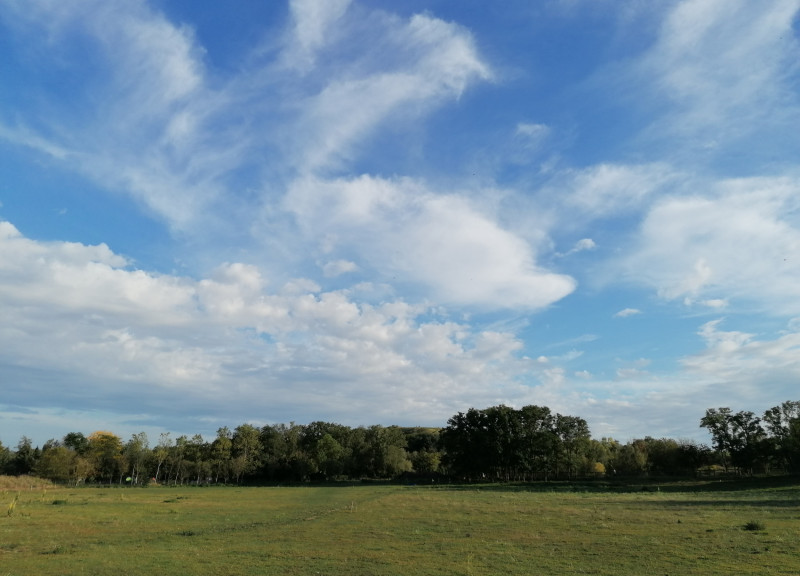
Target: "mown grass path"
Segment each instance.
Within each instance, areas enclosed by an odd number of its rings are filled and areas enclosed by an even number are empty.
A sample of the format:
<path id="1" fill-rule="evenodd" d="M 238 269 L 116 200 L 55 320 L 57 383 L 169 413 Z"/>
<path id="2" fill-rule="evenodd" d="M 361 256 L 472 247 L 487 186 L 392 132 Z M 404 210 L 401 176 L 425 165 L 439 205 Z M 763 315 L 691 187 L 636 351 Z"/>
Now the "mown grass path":
<path id="1" fill-rule="evenodd" d="M 514 486 L 464 487 L 366 486 L 267 488 L 95 488 L 3 491 L 3 502 L 20 495 L 12 514 L 0 517 L 0 576 L 43 575 L 296 575 L 461 575 L 508 574 L 689 575 L 800 574 L 800 486 L 786 485 L 772 488 L 719 490 L 673 489 L 631 492 L 598 491 L 576 492 Z M 759 524 L 764 530 L 745 530 L 747 522 Z"/>

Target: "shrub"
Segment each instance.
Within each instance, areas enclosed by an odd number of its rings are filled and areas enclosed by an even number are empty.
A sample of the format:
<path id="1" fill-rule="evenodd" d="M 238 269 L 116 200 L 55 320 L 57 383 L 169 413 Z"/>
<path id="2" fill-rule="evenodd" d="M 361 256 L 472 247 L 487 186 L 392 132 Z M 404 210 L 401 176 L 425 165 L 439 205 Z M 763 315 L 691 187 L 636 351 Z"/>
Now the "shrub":
<path id="1" fill-rule="evenodd" d="M 765 526 L 762 522 L 751 520 L 744 525 L 744 530 L 751 531 L 761 531 L 765 530 Z"/>

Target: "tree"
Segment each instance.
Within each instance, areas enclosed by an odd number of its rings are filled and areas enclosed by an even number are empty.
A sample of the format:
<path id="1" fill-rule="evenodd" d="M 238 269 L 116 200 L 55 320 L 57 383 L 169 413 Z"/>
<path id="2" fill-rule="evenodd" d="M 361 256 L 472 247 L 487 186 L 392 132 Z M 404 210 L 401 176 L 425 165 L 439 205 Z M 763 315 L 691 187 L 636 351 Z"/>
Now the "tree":
<path id="1" fill-rule="evenodd" d="M 345 448 L 351 432 L 347 427 L 334 423 L 315 421 L 303 427 L 300 436 L 300 445 L 303 451 L 308 458 L 312 472 L 326 478 L 339 475 L 343 473 L 348 450 Z"/>
<path id="2" fill-rule="evenodd" d="M 490 457 L 490 448 L 488 436 L 488 423 L 484 411 L 471 408 L 465 413 L 460 412 L 448 419 L 448 426 L 441 432 L 441 439 L 445 454 L 443 460 L 446 467 L 450 472 L 468 479 L 475 479 L 484 476 L 492 461 Z"/>
<path id="3" fill-rule="evenodd" d="M 158 445 L 154 450 L 154 456 L 156 463 L 156 470 L 154 477 L 156 481 L 161 481 L 161 475 L 162 467 L 169 457 L 172 446 L 172 440 L 169 433 L 165 432 L 160 434 Z M 167 478 L 170 477 L 168 473 Z"/>
<path id="4" fill-rule="evenodd" d="M 440 443 L 440 430 L 433 428 L 408 428 L 402 430 L 406 436 L 408 458 L 412 464 L 414 472 L 420 474 L 434 474 L 439 472 L 442 457 L 442 453 L 439 449 Z"/>
<path id="5" fill-rule="evenodd" d="M 683 473 L 695 474 L 702 466 L 708 466 L 711 462 L 711 450 L 708 446 L 696 443 L 690 440 L 684 440 L 679 443 L 677 461 L 678 469 Z"/>
<path id="6" fill-rule="evenodd" d="M 486 427 L 484 431 L 485 437 L 486 458 L 485 463 L 491 476 L 495 479 L 508 481 L 516 478 L 522 466 L 521 458 L 522 450 L 521 442 L 522 438 L 521 420 L 517 411 L 504 405 L 484 409 Z"/>
<path id="7" fill-rule="evenodd" d="M 182 435 L 175 439 L 174 445 L 170 447 L 167 461 L 168 469 L 167 479 L 171 478 L 175 484 L 183 484 L 189 473 L 188 469 L 191 463 L 186 459 L 187 447 L 189 443 L 189 439 L 186 435 Z"/>
<path id="8" fill-rule="evenodd" d="M 210 448 L 211 469 L 214 476 L 214 482 L 219 482 L 221 477 L 223 482 L 227 483 L 231 467 L 232 449 L 232 432 L 226 427 L 217 429 L 217 435 Z"/>
<path id="9" fill-rule="evenodd" d="M 734 444 L 733 433 L 731 429 L 731 409 L 727 407 L 722 407 L 718 409 L 707 409 L 705 415 L 701 420 L 700 426 L 707 429 L 711 435 L 713 447 L 720 454 L 726 473 L 728 468 L 730 454 Z"/>
<path id="10" fill-rule="evenodd" d="M 116 476 L 121 482 L 123 474 L 127 468 L 127 462 L 123 454 L 123 445 L 121 439 L 113 433 L 106 431 L 95 431 L 88 438 L 88 445 L 87 454 L 91 463 L 96 478 L 102 481 L 107 480 L 110 484 Z"/>
<path id="11" fill-rule="evenodd" d="M 314 465 L 303 447 L 305 432 L 304 426 L 290 422 L 289 425 L 281 424 L 263 427 L 259 435 L 259 442 L 262 450 L 261 457 L 263 461 L 263 472 L 267 477 L 277 480 L 287 480 L 300 481 L 308 479 L 314 471 Z"/>
<path id="12" fill-rule="evenodd" d="M 763 463 L 764 453 L 764 440 L 766 435 L 761 425 L 761 420 L 750 411 L 740 411 L 734 414 L 730 408 L 724 407 L 717 409 L 708 409 L 705 415 L 701 420 L 700 426 L 708 429 L 711 434 L 714 447 L 722 454 L 724 465 L 727 471 L 727 454 L 731 464 L 741 472 L 752 473 L 755 466 L 759 463 Z"/>
<path id="13" fill-rule="evenodd" d="M 50 480 L 54 482 L 61 482 L 65 483 L 73 479 L 73 474 L 75 470 L 75 461 L 79 457 L 75 451 L 63 446 L 53 446 L 43 451 L 34 469 L 36 475 Z"/>
<path id="14" fill-rule="evenodd" d="M 418 451 L 409 453 L 409 459 L 411 462 L 414 472 L 421 474 L 434 474 L 439 472 L 441 461 L 441 453 L 437 451 Z"/>
<path id="15" fill-rule="evenodd" d="M 364 442 L 360 446 L 361 451 L 360 458 L 363 467 L 361 471 L 365 476 L 375 478 L 390 478 L 411 470 L 412 467 L 405 450 L 406 440 L 401 428 L 394 426 L 384 427 L 377 424 L 365 429 Z"/>
<path id="16" fill-rule="evenodd" d="M 555 429 L 555 419 L 549 408 L 532 405 L 523 407 L 520 411 L 521 427 L 520 455 L 523 468 L 534 477 L 538 477 L 547 480 L 550 474 L 553 473 L 556 456 L 556 447 L 559 441 Z"/>
<path id="17" fill-rule="evenodd" d="M 33 448 L 31 439 L 26 436 L 22 436 L 17 446 L 17 450 L 12 461 L 12 469 L 14 474 L 19 475 L 30 474 L 34 469 L 40 454 L 39 448 Z"/>
<path id="18" fill-rule="evenodd" d="M 764 465 L 767 452 L 764 445 L 766 435 L 761 423 L 760 418 L 755 416 L 753 412 L 747 411 L 739 411 L 732 417 L 732 428 L 735 441 L 731 451 L 732 463 L 748 474 L 752 474 L 756 465 Z"/>
<path id="19" fill-rule="evenodd" d="M 763 421 L 771 437 L 770 441 L 774 456 L 785 470 L 792 473 L 800 472 L 800 401 L 788 401 L 766 411 L 763 416 Z"/>
<path id="20" fill-rule="evenodd" d="M 75 451 L 78 455 L 85 456 L 89 447 L 88 439 L 80 432 L 70 432 L 65 435 L 62 440 L 63 445 Z"/>
<path id="21" fill-rule="evenodd" d="M 314 457 L 319 471 L 326 479 L 341 474 L 343 467 L 343 462 L 345 450 L 339 442 L 329 433 L 325 433 L 316 444 Z"/>
<path id="22" fill-rule="evenodd" d="M 646 441 L 639 439 L 630 442 L 617 448 L 611 461 L 611 466 L 615 473 L 622 476 L 636 476 L 641 475 L 647 472 L 648 456 L 648 446 Z"/>
<path id="23" fill-rule="evenodd" d="M 557 450 L 559 461 L 565 463 L 567 467 L 567 477 L 570 478 L 576 474 L 582 463 L 583 452 L 588 445 L 590 434 L 587 422 L 583 418 L 572 416 L 564 416 L 557 414 L 555 418 L 554 429 L 558 441 Z"/>
<path id="24" fill-rule="evenodd" d="M 232 441 L 233 471 L 238 484 L 241 480 L 243 475 L 252 473 L 256 471 L 258 467 L 261 448 L 260 439 L 260 433 L 259 429 L 249 424 L 242 424 L 234 430 Z"/>
<path id="25" fill-rule="evenodd" d="M 448 425 L 441 434 L 445 466 L 452 472 L 466 478 L 491 478 L 497 480 L 506 480 L 534 477 L 548 478 L 551 473 L 560 476 L 562 467 L 568 477 L 576 476 L 579 471 L 590 472 L 592 463 L 586 460 L 590 437 L 588 425 L 582 418 L 557 414 L 553 415 L 547 407 L 527 406 L 518 411 L 502 405 L 481 410 L 470 409 L 465 413 L 459 413 L 448 420 Z"/>
<path id="26" fill-rule="evenodd" d="M 138 484 L 146 480 L 149 475 L 147 467 L 152 458 L 152 453 L 149 449 L 149 442 L 145 432 L 141 432 L 137 434 L 133 434 L 131 438 L 125 446 L 124 452 L 130 467 L 130 476 L 132 480 L 132 484 Z"/>
<path id="27" fill-rule="evenodd" d="M 13 472 L 12 466 L 13 458 L 11 451 L 0 442 L 0 474 L 8 474 Z"/>
<path id="28" fill-rule="evenodd" d="M 211 472 L 211 466 L 208 460 L 208 455 L 210 451 L 209 445 L 205 442 L 200 434 L 196 434 L 186 443 L 185 458 L 187 464 L 187 472 L 193 476 L 196 484 L 204 482 L 209 476 Z"/>

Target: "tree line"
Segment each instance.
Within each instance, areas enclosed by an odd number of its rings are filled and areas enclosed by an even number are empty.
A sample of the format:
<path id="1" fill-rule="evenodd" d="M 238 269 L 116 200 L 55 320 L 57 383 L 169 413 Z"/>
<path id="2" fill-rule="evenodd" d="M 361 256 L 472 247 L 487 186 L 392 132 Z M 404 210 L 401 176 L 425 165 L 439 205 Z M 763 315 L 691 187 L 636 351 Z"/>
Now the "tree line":
<path id="1" fill-rule="evenodd" d="M 428 480 L 491 481 L 568 480 L 581 477 L 692 475 L 703 473 L 800 473 L 800 402 L 789 401 L 768 410 L 760 418 L 750 411 L 733 412 L 728 408 L 708 409 L 699 424 L 711 433 L 712 447 L 685 440 L 646 437 L 622 443 L 610 438 L 593 439 L 585 419 L 558 414 L 543 406 L 473 408 L 450 417 L 445 428 L 404 428 L 396 426 L 351 427 L 319 421 L 304 425 L 292 423 L 257 427 L 250 424 L 220 428 L 212 441 L 199 435 L 174 437 L 169 433 L 162 433 L 154 446 L 143 431 L 126 440 L 109 431 L 97 431 L 87 435 L 75 431 L 36 447 L 23 435 L 14 451 L 0 443 L 0 473 L 14 475 L 31 474 L 58 482 L 78 484 L 85 482 L 143 485 L 151 482 L 171 484 L 212 484 L 387 479 L 405 477 Z"/>

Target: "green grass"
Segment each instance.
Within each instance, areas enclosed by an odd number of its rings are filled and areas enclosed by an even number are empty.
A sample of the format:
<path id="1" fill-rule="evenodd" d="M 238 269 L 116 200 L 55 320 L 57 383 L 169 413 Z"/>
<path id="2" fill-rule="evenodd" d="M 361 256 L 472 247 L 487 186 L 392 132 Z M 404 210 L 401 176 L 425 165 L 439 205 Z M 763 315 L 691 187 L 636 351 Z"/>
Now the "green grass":
<path id="1" fill-rule="evenodd" d="M 435 575 L 536 574 L 661 575 L 800 574 L 800 486 L 786 484 L 756 487 L 741 484 L 663 485 L 659 487 L 579 486 L 570 485 L 443 487 L 364 486 L 269 488 L 124 488 L 34 489 L 0 492 L 7 505 L 19 493 L 13 516 L 0 516 L 0 572 L 3 576 L 73 574 L 110 575 L 140 574 L 179 575 Z M 762 529 L 746 530 L 748 523 Z"/>

